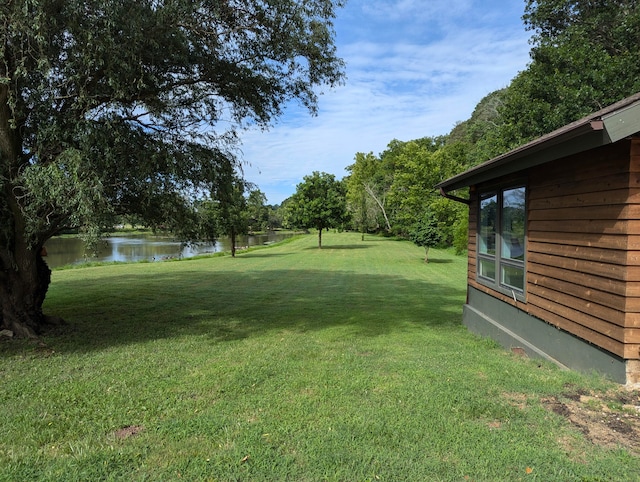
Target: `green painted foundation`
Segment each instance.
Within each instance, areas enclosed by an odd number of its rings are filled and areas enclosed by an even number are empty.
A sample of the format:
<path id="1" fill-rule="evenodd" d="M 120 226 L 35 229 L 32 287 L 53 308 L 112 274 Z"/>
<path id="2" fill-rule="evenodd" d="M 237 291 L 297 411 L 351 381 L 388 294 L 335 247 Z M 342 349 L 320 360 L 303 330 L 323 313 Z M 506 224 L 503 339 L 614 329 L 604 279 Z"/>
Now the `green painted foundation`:
<path id="1" fill-rule="evenodd" d="M 463 322 L 470 331 L 481 336 L 492 338 L 509 350 L 516 348 L 523 350 L 530 357 L 549 360 L 564 368 L 585 372 L 595 371 L 616 382 L 623 384 L 627 382 L 626 364 L 624 360 L 569 333 L 559 329 L 509 304 L 503 302 L 472 287 L 468 287 L 468 301 L 463 310 Z"/>

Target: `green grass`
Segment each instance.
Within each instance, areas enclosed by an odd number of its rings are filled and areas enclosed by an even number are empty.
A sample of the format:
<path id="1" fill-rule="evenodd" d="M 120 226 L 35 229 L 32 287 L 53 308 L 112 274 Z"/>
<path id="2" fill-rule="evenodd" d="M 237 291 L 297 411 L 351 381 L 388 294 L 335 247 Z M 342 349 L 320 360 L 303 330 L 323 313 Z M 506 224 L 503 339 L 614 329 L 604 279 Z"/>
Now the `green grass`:
<path id="1" fill-rule="evenodd" d="M 520 358 L 468 333 L 461 323 L 461 307 L 465 297 L 466 259 L 432 249 L 428 266 L 422 262 L 423 250 L 409 243 L 354 234 L 323 235 L 323 249 L 318 251 L 314 235 L 232 257 L 214 257 L 163 263 L 137 263 L 54 271 L 45 311 L 67 319 L 68 326 L 36 343 L 24 341 L 0 342 L 0 480 L 292 480 L 296 481 L 499 480 L 639 480 L 640 459 L 623 449 L 605 449 L 590 443 L 562 417 L 545 409 L 541 400 L 567 388 L 604 389 L 611 386 L 599 378 L 560 370 L 549 364 Z M 135 435 L 119 437 L 117 430 L 135 426 Z"/>

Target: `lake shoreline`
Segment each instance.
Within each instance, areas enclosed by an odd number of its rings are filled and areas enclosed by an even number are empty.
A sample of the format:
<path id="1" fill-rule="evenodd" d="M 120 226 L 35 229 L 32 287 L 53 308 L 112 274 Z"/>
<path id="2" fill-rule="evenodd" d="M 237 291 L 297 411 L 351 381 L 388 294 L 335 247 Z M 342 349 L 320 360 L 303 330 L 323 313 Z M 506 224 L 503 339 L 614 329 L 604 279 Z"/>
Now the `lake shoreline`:
<path id="1" fill-rule="evenodd" d="M 81 238 L 76 235 L 65 235 L 52 238 L 45 243 L 47 253 L 46 262 L 52 270 L 60 267 L 100 263 L 152 262 L 182 259 L 205 255 L 213 255 L 219 253 L 230 252 L 232 248 L 230 237 L 221 237 L 214 243 L 198 243 L 186 244 L 171 236 L 154 234 L 150 232 L 142 233 L 138 231 L 134 233 L 128 233 L 117 231 L 100 239 L 95 253 L 90 251 Z M 236 240 L 236 247 L 245 249 L 270 243 L 275 243 L 293 236 L 298 232 L 288 231 L 272 231 L 262 234 L 257 234 L 238 236 Z"/>

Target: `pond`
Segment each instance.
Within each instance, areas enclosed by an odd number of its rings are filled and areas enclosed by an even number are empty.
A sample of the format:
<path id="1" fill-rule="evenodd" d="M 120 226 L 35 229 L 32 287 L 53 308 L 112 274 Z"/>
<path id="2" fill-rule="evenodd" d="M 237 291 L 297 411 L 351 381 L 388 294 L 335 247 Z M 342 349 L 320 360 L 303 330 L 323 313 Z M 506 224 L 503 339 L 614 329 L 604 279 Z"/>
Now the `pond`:
<path id="1" fill-rule="evenodd" d="M 85 245 L 81 239 L 74 237 L 54 237 L 47 241 L 45 245 L 47 252 L 46 261 L 50 268 L 91 261 L 112 262 L 158 261 L 180 258 L 185 258 L 203 254 L 227 251 L 231 251 L 231 243 L 230 238 L 221 238 L 214 243 L 204 243 L 194 246 L 185 246 L 173 238 L 164 236 L 143 235 L 119 236 L 115 235 L 103 239 L 98 245 L 98 252 L 94 255 L 86 250 Z M 255 246 L 276 242 L 292 236 L 292 233 L 270 232 L 265 234 L 255 235 L 237 236 L 236 247 Z"/>

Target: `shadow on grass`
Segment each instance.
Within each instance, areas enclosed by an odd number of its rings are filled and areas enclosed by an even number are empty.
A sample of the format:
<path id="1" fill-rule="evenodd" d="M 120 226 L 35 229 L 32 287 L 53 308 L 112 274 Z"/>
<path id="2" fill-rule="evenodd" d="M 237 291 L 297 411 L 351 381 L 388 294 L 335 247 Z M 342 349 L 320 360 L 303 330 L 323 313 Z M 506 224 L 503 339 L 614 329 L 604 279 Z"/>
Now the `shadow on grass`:
<path id="1" fill-rule="evenodd" d="M 240 259 L 245 258 L 245 259 L 256 258 L 270 258 L 279 257 L 290 256 L 290 253 L 278 253 L 264 252 L 260 252 L 260 250 L 240 251 L 236 253 L 236 259 Z"/>
<path id="2" fill-rule="evenodd" d="M 67 327 L 56 334 L 48 335 L 46 340 L 58 353 L 96 350 L 111 346 L 181 336 L 206 336 L 217 342 L 237 340 L 259 335 L 273 330 L 307 332 L 341 326 L 352 336 L 380 336 L 400 330 L 420 330 L 426 326 L 441 329 L 458 330 L 461 324 L 460 312 L 466 291 L 421 280 L 413 280 L 400 277 L 364 274 L 342 271 L 300 270 L 260 270 L 253 272 L 202 270 L 190 270 L 187 264 L 184 269 L 150 274 L 121 274 L 106 271 L 105 276 L 91 282 L 81 279 L 59 280 L 53 283 L 45 308 L 47 313 L 64 318 L 68 323 Z"/>
<path id="3" fill-rule="evenodd" d="M 429 258 L 429 262 L 425 264 L 448 264 L 453 263 L 453 260 L 449 259 Z"/>
<path id="4" fill-rule="evenodd" d="M 350 250 L 365 249 L 370 248 L 370 246 L 364 245 L 324 245 L 320 249 L 316 244 L 315 246 L 304 248 L 307 250 L 319 250 L 317 249 L 326 250 Z"/>

